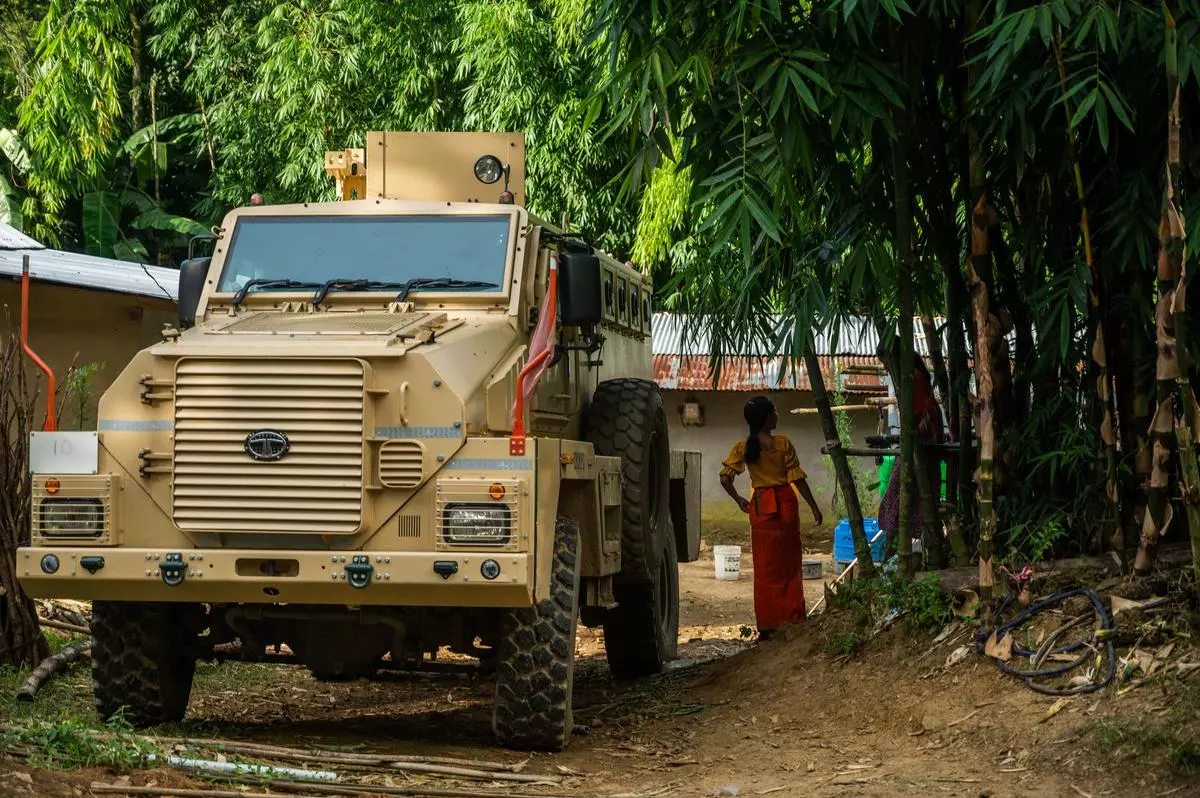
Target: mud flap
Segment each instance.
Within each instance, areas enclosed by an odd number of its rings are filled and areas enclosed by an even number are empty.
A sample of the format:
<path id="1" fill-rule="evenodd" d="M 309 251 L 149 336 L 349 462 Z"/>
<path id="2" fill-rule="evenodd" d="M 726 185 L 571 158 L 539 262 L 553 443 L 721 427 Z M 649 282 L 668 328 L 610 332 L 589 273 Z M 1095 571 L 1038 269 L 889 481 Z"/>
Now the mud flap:
<path id="1" fill-rule="evenodd" d="M 698 559 L 701 533 L 700 515 L 701 493 L 701 453 L 697 451 L 671 450 L 670 493 L 670 512 L 679 562 L 692 562 Z"/>

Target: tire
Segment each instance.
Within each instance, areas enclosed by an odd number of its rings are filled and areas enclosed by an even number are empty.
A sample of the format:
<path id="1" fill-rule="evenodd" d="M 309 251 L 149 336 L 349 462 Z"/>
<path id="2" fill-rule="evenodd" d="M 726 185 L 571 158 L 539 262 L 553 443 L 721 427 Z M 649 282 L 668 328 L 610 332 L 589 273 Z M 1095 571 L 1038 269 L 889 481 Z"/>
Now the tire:
<path id="1" fill-rule="evenodd" d="M 599 384 L 586 420 L 586 439 L 593 443 L 597 454 L 622 458 L 622 571 L 614 583 L 614 596 L 619 606 L 603 614 L 606 653 L 612 675 L 621 680 L 656 674 L 677 655 L 679 606 L 677 555 L 669 512 L 669 475 L 670 452 L 665 412 L 660 391 L 652 381 L 622 378 Z"/>
<path id="2" fill-rule="evenodd" d="M 203 609 L 196 605 L 182 604 L 94 601 L 92 608 L 92 670 L 95 701 L 98 712 L 105 721 L 121 714 L 135 728 L 182 720 L 187 710 L 195 670 L 197 621 L 203 619 Z"/>
<path id="3" fill-rule="evenodd" d="M 502 635 L 496 660 L 496 691 L 493 715 L 493 729 L 499 743 L 506 747 L 524 750 L 559 751 L 567 745 L 573 729 L 572 706 L 574 658 L 579 600 L 580 568 L 578 555 L 579 527 L 573 519 L 560 518 L 556 524 L 550 598 L 532 607 L 507 611 L 502 619 Z"/>

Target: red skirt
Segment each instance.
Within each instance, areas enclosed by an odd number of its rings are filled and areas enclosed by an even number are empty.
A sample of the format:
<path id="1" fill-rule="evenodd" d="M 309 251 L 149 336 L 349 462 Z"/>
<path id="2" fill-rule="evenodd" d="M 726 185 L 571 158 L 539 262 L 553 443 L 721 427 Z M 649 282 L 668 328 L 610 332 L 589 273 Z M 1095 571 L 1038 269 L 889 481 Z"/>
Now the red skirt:
<path id="1" fill-rule="evenodd" d="M 804 623 L 806 611 L 802 574 L 803 551 L 800 531 L 798 498 L 791 485 L 755 489 L 750 502 L 750 515 L 754 577 L 754 595 L 757 626 L 760 631 L 770 631 L 786 624 Z"/>

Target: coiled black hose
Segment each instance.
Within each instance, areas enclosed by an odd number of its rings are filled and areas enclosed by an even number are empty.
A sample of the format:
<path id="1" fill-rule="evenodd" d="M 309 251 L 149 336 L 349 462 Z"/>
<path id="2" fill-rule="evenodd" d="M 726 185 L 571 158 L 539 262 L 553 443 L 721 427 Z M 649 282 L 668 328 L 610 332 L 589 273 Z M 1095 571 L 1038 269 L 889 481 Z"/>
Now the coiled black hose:
<path id="1" fill-rule="evenodd" d="M 1090 601 L 1099 624 L 1090 641 L 1077 642 L 1063 647 L 1046 649 L 1035 652 L 1013 644 L 1012 653 L 1023 657 L 1036 658 L 1033 669 L 1023 670 L 999 659 L 994 659 L 996 666 L 1005 673 L 1024 679 L 1027 685 L 1035 691 L 1047 695 L 1064 696 L 1095 692 L 1108 685 L 1116 674 L 1117 659 L 1111 634 L 1102 634 L 1113 630 L 1113 619 L 1099 595 L 1092 588 L 1081 587 L 1055 594 L 1031 605 L 1008 621 L 1002 621 L 1003 614 L 1015 597 L 1012 592 L 1002 601 L 994 616 L 992 629 L 980 631 L 976 636 L 976 649 L 982 653 L 993 631 L 998 641 L 1022 626 L 1038 614 L 1078 596 L 1086 596 Z M 1102 649 L 1106 664 L 1102 680 L 1065 688 L 1054 687 L 1038 683 L 1035 679 L 1062 675 L 1084 664 L 1097 652 L 1097 641 Z M 1053 655 L 1071 654 L 1082 649 L 1083 653 L 1073 661 L 1049 667 L 1040 667 L 1040 662 Z"/>

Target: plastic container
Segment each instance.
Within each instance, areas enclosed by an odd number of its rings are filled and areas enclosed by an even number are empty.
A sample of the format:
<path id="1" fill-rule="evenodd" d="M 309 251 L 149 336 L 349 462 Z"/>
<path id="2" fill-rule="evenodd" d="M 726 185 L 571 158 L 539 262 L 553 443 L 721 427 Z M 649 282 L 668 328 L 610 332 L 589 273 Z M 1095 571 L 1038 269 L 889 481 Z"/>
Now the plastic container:
<path id="1" fill-rule="evenodd" d="M 713 547 L 716 579 L 722 581 L 737 581 L 740 577 L 741 546 L 718 545 Z"/>
<path id="2" fill-rule="evenodd" d="M 833 556 L 835 568 L 840 574 L 850 563 L 856 559 L 856 555 L 848 519 L 841 519 L 835 529 L 834 535 Z M 880 534 L 878 520 L 874 518 L 864 518 L 864 529 L 869 542 L 874 537 L 874 542 L 871 547 L 873 561 L 877 564 L 882 562 L 886 546 L 886 534 Z"/>
<path id="3" fill-rule="evenodd" d="M 823 571 L 823 563 L 819 560 L 802 560 L 802 578 L 805 580 L 821 580 Z"/>

